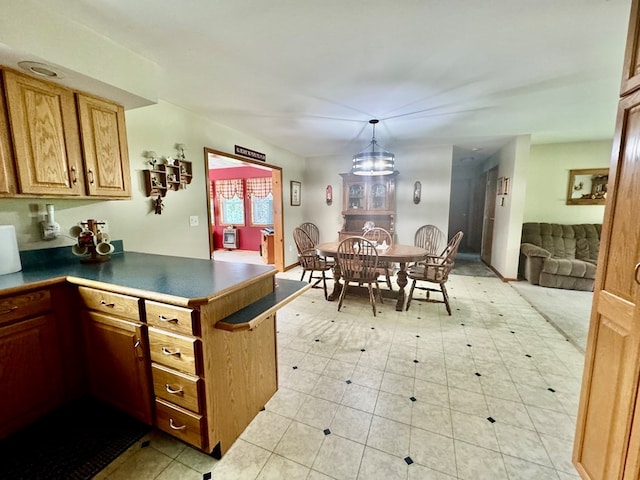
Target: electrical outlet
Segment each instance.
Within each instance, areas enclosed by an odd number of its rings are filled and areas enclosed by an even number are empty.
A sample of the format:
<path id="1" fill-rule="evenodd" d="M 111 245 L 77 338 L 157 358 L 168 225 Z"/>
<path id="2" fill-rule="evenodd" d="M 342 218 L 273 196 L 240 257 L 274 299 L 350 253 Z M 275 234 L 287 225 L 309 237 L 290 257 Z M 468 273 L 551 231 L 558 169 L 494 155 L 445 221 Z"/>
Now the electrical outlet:
<path id="1" fill-rule="evenodd" d="M 199 217 L 197 216 L 190 216 L 189 219 L 190 225 L 191 227 L 195 227 L 199 225 Z"/>

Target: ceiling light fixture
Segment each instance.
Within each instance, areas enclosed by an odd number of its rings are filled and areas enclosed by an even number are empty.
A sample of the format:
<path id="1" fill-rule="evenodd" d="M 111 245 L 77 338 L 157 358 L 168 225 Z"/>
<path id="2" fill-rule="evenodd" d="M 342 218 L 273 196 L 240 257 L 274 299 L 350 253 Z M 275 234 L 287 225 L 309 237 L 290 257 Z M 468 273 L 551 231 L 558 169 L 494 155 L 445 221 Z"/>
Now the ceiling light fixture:
<path id="1" fill-rule="evenodd" d="M 49 79 L 59 79 L 64 78 L 64 74 L 55 68 L 43 63 L 30 61 L 22 61 L 17 63 L 21 68 L 31 73 L 41 77 L 45 77 Z"/>
<path id="2" fill-rule="evenodd" d="M 375 127 L 379 120 L 373 119 L 368 122 L 373 125 L 373 134 L 372 141 L 366 149 L 353 156 L 352 173 L 356 175 L 371 176 L 388 175 L 394 173 L 395 159 L 395 155 L 379 146 L 375 138 Z"/>

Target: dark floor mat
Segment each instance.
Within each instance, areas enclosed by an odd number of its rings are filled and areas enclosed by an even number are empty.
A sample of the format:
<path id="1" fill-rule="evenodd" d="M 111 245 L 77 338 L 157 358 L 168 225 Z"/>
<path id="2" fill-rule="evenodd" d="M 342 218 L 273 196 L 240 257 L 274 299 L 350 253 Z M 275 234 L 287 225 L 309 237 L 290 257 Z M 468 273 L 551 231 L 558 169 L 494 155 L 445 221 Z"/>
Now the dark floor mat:
<path id="1" fill-rule="evenodd" d="M 39 479 L 58 480 L 79 480 L 90 479 L 149 431 L 151 427 L 113 408 L 91 399 L 82 399 L 71 403 L 47 415 L 25 429 L 12 436 L 0 441 L 0 477 L 4 480 Z"/>
<path id="2" fill-rule="evenodd" d="M 456 275 L 488 277 L 496 277 L 496 275 L 480 258 L 480 254 L 466 253 L 458 252 L 455 258 L 454 266 L 451 273 Z"/>

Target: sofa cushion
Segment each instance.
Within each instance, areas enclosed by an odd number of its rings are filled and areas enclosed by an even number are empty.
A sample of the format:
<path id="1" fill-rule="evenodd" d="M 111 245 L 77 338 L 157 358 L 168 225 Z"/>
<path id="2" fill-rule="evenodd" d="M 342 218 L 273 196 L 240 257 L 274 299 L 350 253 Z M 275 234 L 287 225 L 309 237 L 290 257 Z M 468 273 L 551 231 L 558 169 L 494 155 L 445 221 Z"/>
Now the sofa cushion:
<path id="1" fill-rule="evenodd" d="M 542 272 L 549 274 L 569 277 L 573 277 L 595 279 L 596 271 L 596 264 L 585 261 L 576 259 L 547 258 L 542 265 Z"/>
<path id="2" fill-rule="evenodd" d="M 547 249 L 553 258 L 559 258 L 580 259 L 593 262 L 597 260 L 601 224 L 580 224 L 572 225 L 541 223 L 524 223 L 523 226 L 521 243 L 529 243 Z"/>

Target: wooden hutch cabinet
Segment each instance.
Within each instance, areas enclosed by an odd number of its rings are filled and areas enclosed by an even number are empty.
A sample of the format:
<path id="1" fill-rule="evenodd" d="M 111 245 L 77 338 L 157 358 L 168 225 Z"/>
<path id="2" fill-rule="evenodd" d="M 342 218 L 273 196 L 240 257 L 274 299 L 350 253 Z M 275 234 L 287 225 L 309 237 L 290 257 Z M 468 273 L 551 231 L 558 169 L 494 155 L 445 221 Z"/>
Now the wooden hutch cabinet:
<path id="1" fill-rule="evenodd" d="M 343 183 L 343 227 L 339 234 L 340 241 L 347 237 L 362 234 L 365 222 L 372 221 L 376 227 L 384 228 L 394 235 L 395 225 L 395 192 L 396 178 L 399 172 L 395 171 L 394 174 L 381 176 L 362 176 L 349 173 L 342 173 Z"/>

